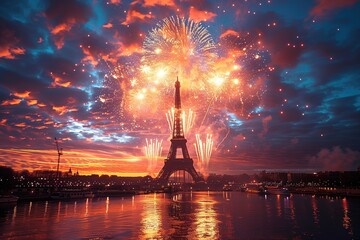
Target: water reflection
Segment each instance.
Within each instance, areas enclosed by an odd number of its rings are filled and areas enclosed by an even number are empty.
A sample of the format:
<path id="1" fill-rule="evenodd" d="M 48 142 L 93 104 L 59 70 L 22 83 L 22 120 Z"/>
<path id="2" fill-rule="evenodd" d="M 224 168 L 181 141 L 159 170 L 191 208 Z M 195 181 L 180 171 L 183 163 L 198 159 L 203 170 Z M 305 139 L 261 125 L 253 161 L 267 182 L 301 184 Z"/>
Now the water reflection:
<path id="1" fill-rule="evenodd" d="M 142 203 L 144 211 L 143 210 L 142 217 L 142 226 L 141 230 L 142 234 L 145 239 L 153 239 L 160 235 L 161 223 L 160 211 L 162 210 L 158 207 L 157 201 L 157 195 L 156 193 L 152 195 L 154 196 L 149 195 L 144 199 Z"/>
<path id="2" fill-rule="evenodd" d="M 217 213 L 215 210 L 215 203 L 216 203 L 213 197 L 213 196 L 208 193 L 208 195 L 200 195 L 200 196 L 197 200 L 197 207 L 195 212 L 195 216 L 196 220 L 195 219 L 196 237 L 198 239 L 218 239 L 219 237 L 219 231 L 218 226 Z"/>
<path id="3" fill-rule="evenodd" d="M 137 195 L 133 197 L 80 199 L 76 201 L 70 201 L 26 202 L 0 209 L 0 239 L 17 239 L 25 236 L 31 239 L 360 239 L 360 223 L 357 218 L 360 214 L 360 203 L 358 199 L 322 198 L 308 196 L 294 195 L 288 197 L 269 195 L 267 199 L 262 196 L 237 192 L 189 192 L 191 193 Z"/>
<path id="4" fill-rule="evenodd" d="M 278 216 L 280 217 L 282 213 L 281 203 L 281 199 L 280 195 L 276 195 L 276 202 L 277 216 Z"/>
<path id="5" fill-rule="evenodd" d="M 30 202 L 29 205 L 28 215 L 30 216 L 32 208 L 32 202 Z"/>
<path id="6" fill-rule="evenodd" d="M 343 221 L 343 227 L 348 231 L 351 236 L 353 235 L 353 233 L 351 225 L 351 220 L 349 216 L 348 203 L 346 198 L 345 198 L 343 199 L 342 200 L 342 204 L 344 212 Z"/>
<path id="7" fill-rule="evenodd" d="M 16 223 L 15 222 L 17 210 L 17 206 L 16 205 L 13 209 L 12 220 L 12 224 Z"/>
<path id="8" fill-rule="evenodd" d="M 311 202 L 312 208 L 313 220 L 315 224 L 318 224 L 319 222 L 319 212 L 317 204 L 317 201 L 315 197 L 316 196 L 312 196 Z"/>
<path id="9" fill-rule="evenodd" d="M 108 196 L 106 199 L 106 205 L 105 210 L 106 216 L 108 214 L 109 210 L 109 203 L 110 201 Z"/>

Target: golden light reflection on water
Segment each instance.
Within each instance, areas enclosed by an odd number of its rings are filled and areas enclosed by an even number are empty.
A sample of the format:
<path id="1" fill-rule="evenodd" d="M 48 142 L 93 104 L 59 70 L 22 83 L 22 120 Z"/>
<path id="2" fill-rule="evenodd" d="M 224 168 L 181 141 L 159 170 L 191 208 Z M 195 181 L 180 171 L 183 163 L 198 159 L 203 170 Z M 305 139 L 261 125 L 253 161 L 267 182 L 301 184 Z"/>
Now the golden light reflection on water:
<path id="1" fill-rule="evenodd" d="M 157 193 L 154 193 L 153 196 L 149 195 L 144 198 L 143 203 L 143 207 L 144 205 L 143 211 L 141 215 L 142 219 L 141 223 L 142 225 L 141 231 L 144 239 L 156 239 L 159 235 L 160 237 L 160 231 L 162 226 L 161 223 L 161 216 L 160 212 L 161 210 L 158 205 Z"/>
<path id="2" fill-rule="evenodd" d="M 276 202 L 277 216 L 278 216 L 280 217 L 282 213 L 281 203 L 281 199 L 280 195 L 276 195 Z"/>
<path id="3" fill-rule="evenodd" d="M 78 212 L 77 211 L 77 202 L 75 200 L 74 207 L 74 213 Z"/>
<path id="4" fill-rule="evenodd" d="M 109 201 L 110 203 L 109 198 L 108 196 L 106 199 L 106 204 L 105 213 L 108 214 L 109 210 Z"/>
<path id="5" fill-rule="evenodd" d="M 346 198 L 345 198 L 343 199 L 342 200 L 342 204 L 344 212 L 343 221 L 343 227 L 348 231 L 350 235 L 353 235 L 353 233 L 351 225 L 351 220 L 348 214 L 349 212 L 348 207 L 348 203 Z"/>
<path id="6" fill-rule="evenodd" d="M 15 206 L 13 210 L 12 219 L 12 220 L 11 224 L 12 222 L 12 226 L 15 222 L 17 211 L 17 206 Z"/>
<path id="7" fill-rule="evenodd" d="M 87 197 L 85 207 L 85 216 L 88 216 L 89 203 L 89 199 Z"/>
<path id="8" fill-rule="evenodd" d="M 29 205 L 28 215 L 30 216 L 32 208 L 32 202 L 30 202 Z"/>
<path id="9" fill-rule="evenodd" d="M 316 224 L 320 223 L 319 222 L 319 212 L 317 204 L 317 200 L 316 200 L 315 196 L 312 196 L 311 203 L 313 212 L 312 210 L 312 212 L 315 225 Z"/>
<path id="10" fill-rule="evenodd" d="M 195 226 L 196 238 L 199 239 L 218 239 L 219 237 L 219 231 L 218 226 L 217 213 L 214 208 L 215 203 L 216 203 L 212 195 L 208 193 L 207 195 L 200 195 L 198 199 L 196 199 L 197 203 L 197 208 L 195 214 Z"/>

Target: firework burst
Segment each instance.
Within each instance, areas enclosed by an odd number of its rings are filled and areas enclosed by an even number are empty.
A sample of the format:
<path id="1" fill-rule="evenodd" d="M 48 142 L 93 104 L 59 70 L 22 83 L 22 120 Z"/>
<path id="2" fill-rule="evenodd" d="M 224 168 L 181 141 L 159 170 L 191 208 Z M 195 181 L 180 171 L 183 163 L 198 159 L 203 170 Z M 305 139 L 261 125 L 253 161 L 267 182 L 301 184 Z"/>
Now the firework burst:
<path id="1" fill-rule="evenodd" d="M 173 76 L 178 75 L 182 82 L 183 89 L 200 89 L 204 87 L 207 78 L 206 73 L 213 72 L 214 64 L 217 58 L 217 50 L 214 42 L 210 34 L 205 27 L 200 24 L 188 19 L 176 17 L 164 18 L 156 27 L 150 31 L 143 44 L 144 52 L 144 56 L 142 62 L 147 70 L 145 78 L 156 79 L 154 83 L 166 86 L 173 86 Z"/>

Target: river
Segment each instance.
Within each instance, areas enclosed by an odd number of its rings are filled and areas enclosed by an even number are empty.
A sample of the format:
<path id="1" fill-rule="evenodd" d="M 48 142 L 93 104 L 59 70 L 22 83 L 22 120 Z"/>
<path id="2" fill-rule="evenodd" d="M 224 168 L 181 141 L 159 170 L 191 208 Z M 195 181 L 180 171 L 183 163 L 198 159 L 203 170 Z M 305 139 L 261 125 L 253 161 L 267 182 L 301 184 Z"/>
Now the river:
<path id="1" fill-rule="evenodd" d="M 352 198 L 317 197 L 309 195 L 276 196 L 276 195 L 263 196 L 255 194 L 238 192 L 188 192 L 190 193 L 137 195 L 125 197 L 82 199 L 67 201 L 20 202 L 12 206 L 0 206 L 0 239 L 6 239 L 360 239 L 360 198 Z"/>

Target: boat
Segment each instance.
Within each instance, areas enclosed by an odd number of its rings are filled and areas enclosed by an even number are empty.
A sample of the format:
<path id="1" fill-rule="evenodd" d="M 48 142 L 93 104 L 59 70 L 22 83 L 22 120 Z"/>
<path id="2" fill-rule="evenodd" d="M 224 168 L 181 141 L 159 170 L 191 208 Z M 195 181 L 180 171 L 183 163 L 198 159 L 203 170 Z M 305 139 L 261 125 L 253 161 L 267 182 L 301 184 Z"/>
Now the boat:
<path id="1" fill-rule="evenodd" d="M 94 196 L 94 195 L 91 191 L 87 190 L 79 189 L 65 189 L 57 191 L 56 191 L 52 194 L 51 195 L 51 199 L 62 200 L 74 199 L 87 198 L 93 198 Z"/>
<path id="2" fill-rule="evenodd" d="M 252 193 L 263 194 L 265 190 L 264 188 L 264 184 L 263 183 L 251 182 L 252 183 L 248 183 L 243 186 L 241 191 L 247 192 L 248 193 Z"/>
<path id="3" fill-rule="evenodd" d="M 0 195 L 0 204 L 3 203 L 15 203 L 17 202 L 19 198 L 17 196 L 11 195 Z"/>
<path id="4" fill-rule="evenodd" d="M 273 195 L 288 195 L 290 194 L 288 189 L 284 187 L 278 186 L 266 186 L 264 190 L 265 192 L 265 193 Z"/>

